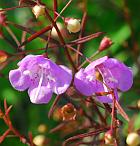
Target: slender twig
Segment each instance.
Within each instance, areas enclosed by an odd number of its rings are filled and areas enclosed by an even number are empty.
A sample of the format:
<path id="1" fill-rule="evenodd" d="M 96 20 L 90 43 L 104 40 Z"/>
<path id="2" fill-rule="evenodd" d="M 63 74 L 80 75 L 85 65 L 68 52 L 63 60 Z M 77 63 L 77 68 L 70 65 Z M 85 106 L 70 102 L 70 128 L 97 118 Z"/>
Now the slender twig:
<path id="1" fill-rule="evenodd" d="M 84 138 L 85 137 L 97 135 L 101 133 L 105 132 L 110 128 L 105 127 L 107 128 L 103 128 L 90 132 L 81 134 L 71 137 L 64 141 L 63 145 L 61 146 L 66 146 L 67 143 L 75 140 Z"/>
<path id="2" fill-rule="evenodd" d="M 64 46 L 65 53 L 72 66 L 75 71 L 77 71 L 77 69 L 73 61 L 69 52 L 69 51 L 65 45 L 65 42 L 63 37 L 59 29 L 56 24 L 56 23 L 52 18 L 48 12 L 47 8 L 45 11 L 47 13 L 45 13 L 47 17 L 55 28 L 58 34 L 61 44 L 62 45 Z"/>
<path id="3" fill-rule="evenodd" d="M 19 47 L 19 48 L 25 45 L 25 44 L 30 42 L 34 39 L 40 36 L 44 33 L 52 29 L 52 26 L 48 26 L 38 32 L 36 33 L 35 33 L 22 43 Z M 47 38 L 48 40 L 48 37 Z"/>
<path id="4" fill-rule="evenodd" d="M 8 135 L 11 131 L 9 128 L 8 131 L 7 129 L 1 137 L 0 135 L 0 142 L 1 144 Z"/>
<path id="5" fill-rule="evenodd" d="M 82 37 L 85 29 L 85 27 L 87 16 L 87 12 L 84 12 L 81 24 L 81 30 L 79 35 L 79 39 Z M 79 55 L 80 54 L 76 53 L 76 65 L 79 66 Z M 82 44 L 78 44 L 77 46 L 77 50 L 79 53 L 82 47 Z"/>
<path id="6" fill-rule="evenodd" d="M 67 4 L 65 6 L 61 11 L 59 14 L 60 15 L 64 12 L 66 8 L 70 5 L 73 0 L 69 0 Z"/>
<path id="7" fill-rule="evenodd" d="M 18 47 L 19 45 L 20 47 L 20 43 L 17 38 L 13 32 L 10 28 L 10 27 L 7 26 L 5 27 L 7 31 L 11 36 L 16 43 Z"/>
<path id="8" fill-rule="evenodd" d="M 91 99 L 93 100 L 92 104 L 93 102 L 93 107 L 97 113 L 100 119 L 100 121 L 104 123 L 105 126 L 107 123 L 104 117 L 98 108 L 96 104 L 92 98 Z"/>
<path id="9" fill-rule="evenodd" d="M 91 61 L 80 52 L 71 46 L 70 45 L 66 45 L 67 47 L 68 48 L 75 52 L 77 53 L 75 54 L 77 54 L 84 58 L 87 62 L 91 63 Z"/>
<path id="10" fill-rule="evenodd" d="M 61 123 L 54 128 L 49 131 L 49 133 L 53 133 L 58 131 L 59 130 L 64 129 L 62 128 L 70 122 L 71 121 L 65 121 Z"/>
<path id="11" fill-rule="evenodd" d="M 6 21 L 7 24 L 10 24 L 23 31 L 25 31 L 30 34 L 33 34 L 32 37 L 32 40 L 36 38 L 39 37 L 47 41 L 48 39 L 48 37 L 42 33 L 45 33 L 43 32 L 49 31 L 48 25 L 47 27 L 43 29 L 38 32 L 35 31 L 30 28 L 25 27 L 18 24 L 14 23 L 10 21 Z M 56 40 L 52 38 L 51 37 L 51 41 L 57 44 L 58 44 L 60 43 Z M 27 41 L 25 41 L 20 45 L 22 46 L 26 43 L 23 43 Z M 34 37 L 33 39 L 33 35 L 34 35 Z"/>
<path id="12" fill-rule="evenodd" d="M 116 102 L 116 97 L 114 93 L 112 93 L 113 102 L 112 107 L 112 111 L 111 116 L 112 114 L 111 127 L 111 132 L 114 133 L 115 133 L 114 129 L 115 125 L 114 125 L 116 122 L 116 118 L 115 117 L 116 111 L 115 113 L 116 109 L 116 106 L 115 108 Z"/>
<path id="13" fill-rule="evenodd" d="M 57 0 L 53 0 L 53 4 L 54 16 L 54 20 L 57 16 L 56 11 L 57 13 Z"/>
<path id="14" fill-rule="evenodd" d="M 90 63 L 91 61 L 94 57 L 100 53 L 98 50 L 89 58 L 87 59 L 90 60 Z M 78 68 L 78 70 L 82 68 L 87 62 L 86 59 Z"/>
<path id="15" fill-rule="evenodd" d="M 131 38 L 130 39 L 132 47 L 130 47 L 131 49 L 132 51 L 133 49 L 132 53 L 133 53 L 135 57 L 133 58 L 137 60 L 138 55 L 139 53 L 138 42 L 136 41 L 134 27 L 133 27 L 131 15 L 130 10 L 128 6 L 128 4 L 127 0 L 123 0 L 123 9 L 124 17 L 126 21 L 126 22 L 128 25 L 130 29 L 131 33 Z"/>
<path id="16" fill-rule="evenodd" d="M 8 11 L 13 10 L 18 8 L 22 8 L 29 7 L 31 6 L 14 6 L 16 7 L 7 8 L 0 10 L 0 12 Z"/>
<path id="17" fill-rule="evenodd" d="M 4 106 L 5 112 L 4 114 L 0 108 L 0 111 L 2 114 L 3 115 L 2 118 L 7 126 L 8 126 L 9 130 L 6 131 L 6 135 L 9 134 L 10 131 L 14 133 L 14 135 L 20 138 L 20 140 L 22 143 L 30 145 L 30 142 L 24 137 L 14 128 L 10 119 L 9 112 L 7 111 L 10 111 L 11 107 L 12 106 L 8 107 L 7 104 L 6 100 L 4 100 Z"/>
<path id="18" fill-rule="evenodd" d="M 57 104 L 61 97 L 61 95 L 57 95 L 48 113 L 48 118 L 50 118 Z"/>
<path id="19" fill-rule="evenodd" d="M 98 32 L 96 33 L 95 33 L 82 37 L 68 43 L 68 44 L 73 45 L 84 43 L 89 41 L 100 36 L 104 34 L 104 32 Z"/>
<path id="20" fill-rule="evenodd" d="M 24 31 L 22 32 L 21 43 L 23 43 L 25 41 L 27 33 L 28 32 Z M 23 52 L 24 48 L 25 49 L 23 45 L 21 48 Z"/>
<path id="21" fill-rule="evenodd" d="M 15 45 L 3 34 L 3 40 L 7 42 L 13 49 L 17 51 L 17 46 Z"/>

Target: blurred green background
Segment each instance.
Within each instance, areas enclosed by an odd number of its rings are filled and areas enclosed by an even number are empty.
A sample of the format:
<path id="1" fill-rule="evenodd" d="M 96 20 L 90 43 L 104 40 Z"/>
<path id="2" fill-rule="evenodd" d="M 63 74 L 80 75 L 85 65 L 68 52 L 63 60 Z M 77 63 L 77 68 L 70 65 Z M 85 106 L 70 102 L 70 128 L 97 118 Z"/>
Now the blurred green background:
<path id="1" fill-rule="evenodd" d="M 100 31 L 105 32 L 107 36 L 111 38 L 114 43 L 111 48 L 101 53 L 98 57 L 105 55 L 116 58 L 124 62 L 128 66 L 132 67 L 134 75 L 134 83 L 132 88 L 128 92 L 120 94 L 120 103 L 123 107 L 126 112 L 131 118 L 135 118 L 134 129 L 136 130 L 140 128 L 140 114 L 139 110 L 130 110 L 127 106 L 136 106 L 139 98 L 140 100 L 140 33 L 140 16 L 139 12 L 140 0 L 116 0 L 118 1 L 110 0 L 74 0 L 61 16 L 68 17 L 72 17 L 82 19 L 83 14 L 83 10 L 86 2 L 87 16 L 86 27 L 84 33 L 86 35 Z M 63 139 L 61 136 L 59 141 L 59 137 L 58 134 L 49 134 L 49 130 L 60 123 L 52 119 L 48 120 L 47 114 L 52 103 L 54 99 L 55 95 L 54 96 L 49 104 L 45 105 L 36 105 L 31 103 L 28 96 L 27 92 L 19 92 L 13 89 L 9 82 L 7 78 L 0 77 L 0 108 L 4 109 L 3 108 L 3 101 L 5 97 L 8 103 L 8 104 L 13 106 L 11 113 L 11 118 L 15 127 L 19 130 L 22 134 L 27 135 L 28 131 L 32 131 L 34 136 L 39 134 L 38 129 L 39 124 L 44 124 L 47 126 L 47 130 L 45 134 L 52 142 L 50 146 L 59 146 L 55 143 L 63 141 Z M 30 26 L 34 30 L 39 30 L 49 24 L 48 20 L 43 16 L 36 20 L 30 8 L 21 8 L 5 12 L 8 20 L 24 26 L 28 26 L 28 20 L 31 19 L 35 23 L 41 23 L 37 26 Z M 82 50 L 87 57 L 89 57 L 97 50 L 102 37 L 99 37 L 84 44 L 83 48 Z M 47 43 L 38 38 L 26 45 L 26 50 L 32 50 L 45 47 L 46 44 Z M 24 144 L 20 143 L 18 138 L 7 138 L 0 146 L 23 146 Z M 7 8 L 19 5 L 17 0 L 0 0 L 0 8 Z M 2 39 L 0 39 L 0 50 L 4 50 L 9 53 L 13 53 L 16 51 Z M 17 60 L 7 65 L 1 72 L 3 74 L 7 77 L 9 70 L 17 68 Z M 10 25 L 10 27 L 15 34 L 20 41 L 22 32 L 22 31 Z M 60 12 L 65 5 L 68 1 L 64 0 L 59 0 L 58 11 Z M 7 128 L 2 120 L 0 118 L 0 134 L 2 134 Z M 48 7 L 52 8 L 53 2 L 52 0 L 42 0 Z M 127 128 L 128 124 L 124 121 L 123 129 L 124 133 L 124 138 L 127 134 Z M 48 51 L 51 58 L 56 59 L 56 55 L 50 48 Z M 3 32 L 8 39 L 14 43 L 12 39 L 5 29 L 3 27 Z M 75 35 L 69 34 L 71 40 L 78 37 L 78 33 Z M 60 56 L 63 49 L 58 50 Z M 42 53 L 44 51 L 39 51 L 35 53 L 38 54 Z M 58 19 L 59 22 L 63 23 L 61 19 Z M 66 62 L 67 66 L 69 64 Z M 124 118 L 120 117 L 122 120 Z M 26 36 L 30 36 L 29 34 Z"/>

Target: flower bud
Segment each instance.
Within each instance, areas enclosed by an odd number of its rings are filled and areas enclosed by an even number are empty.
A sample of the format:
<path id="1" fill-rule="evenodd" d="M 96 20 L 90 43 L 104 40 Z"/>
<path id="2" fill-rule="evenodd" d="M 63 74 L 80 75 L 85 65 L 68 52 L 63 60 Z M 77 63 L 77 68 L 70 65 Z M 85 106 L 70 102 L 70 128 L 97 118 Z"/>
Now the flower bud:
<path id="1" fill-rule="evenodd" d="M 5 51 L 1 50 L 0 51 L 0 63 L 2 63 L 6 61 L 8 57 L 8 55 Z"/>
<path id="2" fill-rule="evenodd" d="M 127 137 L 126 142 L 129 146 L 138 146 L 140 143 L 140 136 L 135 132 L 131 132 L 133 133 L 129 133 Z"/>
<path id="3" fill-rule="evenodd" d="M 33 138 L 33 143 L 37 146 L 43 146 L 45 142 L 46 139 L 44 135 L 38 135 Z"/>
<path id="4" fill-rule="evenodd" d="M 114 139 L 111 131 L 110 130 L 106 132 L 104 137 L 105 143 L 106 145 L 110 145 L 113 144 Z"/>
<path id="5" fill-rule="evenodd" d="M 108 49 L 113 43 L 111 39 L 107 37 L 104 37 L 101 42 L 98 50 L 101 51 Z"/>
<path id="6" fill-rule="evenodd" d="M 77 19 L 72 18 L 68 18 L 65 20 L 67 27 L 68 31 L 74 33 L 76 33 L 80 31 L 81 27 L 80 21 Z"/>
<path id="7" fill-rule="evenodd" d="M 6 13 L 7 12 L 3 11 L 1 12 L 0 13 L 0 25 L 5 26 L 6 26 Z M 1 11 L 3 9 L 1 8 L 0 8 Z"/>
<path id="8" fill-rule="evenodd" d="M 32 9 L 33 14 L 36 16 L 37 19 L 38 17 L 45 14 L 45 6 L 43 5 L 35 5 Z"/>
<path id="9" fill-rule="evenodd" d="M 74 106 L 70 103 L 69 103 L 65 105 L 61 108 L 61 112 L 60 110 L 63 120 L 64 121 L 75 120 L 77 112 Z"/>

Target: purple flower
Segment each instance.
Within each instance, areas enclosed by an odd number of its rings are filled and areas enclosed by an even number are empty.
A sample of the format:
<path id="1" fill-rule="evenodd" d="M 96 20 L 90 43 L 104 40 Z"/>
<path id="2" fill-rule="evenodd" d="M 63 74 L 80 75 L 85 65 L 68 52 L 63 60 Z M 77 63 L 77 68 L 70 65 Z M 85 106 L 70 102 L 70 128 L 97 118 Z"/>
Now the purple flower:
<path id="1" fill-rule="evenodd" d="M 97 92 L 107 92 L 112 89 L 114 90 L 114 93 L 117 99 L 118 99 L 117 89 L 121 90 L 122 91 L 126 91 L 130 89 L 132 85 L 133 81 L 133 77 L 131 69 L 124 64 L 117 60 L 113 58 L 109 58 L 106 56 L 104 57 L 103 57 L 94 61 L 90 64 L 84 69 L 83 68 L 79 70 L 80 71 L 75 74 L 74 84 L 77 90 L 81 93 L 86 96 L 90 96 Z M 111 103 L 112 101 L 112 95 L 110 94 L 106 96 L 97 96 L 97 100 L 104 103 Z"/>
<path id="2" fill-rule="evenodd" d="M 45 58 L 41 55 L 29 55 L 24 58 L 18 63 L 19 68 L 14 70 L 11 70 L 9 74 L 9 78 L 12 85 L 16 90 L 23 91 L 27 89 L 28 89 L 28 93 L 30 97 L 31 102 L 39 104 L 40 103 L 48 103 L 50 100 L 52 96 L 53 92 L 57 94 L 61 94 L 65 92 L 70 85 L 72 78 L 72 72 L 67 67 L 63 66 L 59 66 L 54 63 L 49 59 Z"/>

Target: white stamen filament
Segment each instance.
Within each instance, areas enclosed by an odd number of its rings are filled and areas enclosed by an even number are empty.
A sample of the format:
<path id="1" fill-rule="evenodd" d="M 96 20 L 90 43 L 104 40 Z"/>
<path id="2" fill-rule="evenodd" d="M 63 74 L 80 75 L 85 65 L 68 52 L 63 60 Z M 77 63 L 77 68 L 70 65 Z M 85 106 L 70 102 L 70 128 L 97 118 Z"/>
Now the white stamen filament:
<path id="1" fill-rule="evenodd" d="M 109 69 L 104 69 L 106 68 L 102 67 L 101 71 L 99 67 L 98 69 L 101 74 L 103 73 L 105 79 L 105 77 L 109 78 L 107 79 L 110 81 L 116 83 L 118 83 L 118 80 L 114 78 L 114 77 Z M 111 76 L 109 77 L 107 77 L 109 75 Z"/>
<path id="2" fill-rule="evenodd" d="M 37 86 L 37 90 L 34 98 L 35 98 L 35 102 L 39 94 L 40 90 L 43 80 L 44 77 L 43 68 L 41 68 L 41 74 L 38 87 Z"/>

